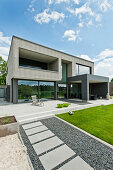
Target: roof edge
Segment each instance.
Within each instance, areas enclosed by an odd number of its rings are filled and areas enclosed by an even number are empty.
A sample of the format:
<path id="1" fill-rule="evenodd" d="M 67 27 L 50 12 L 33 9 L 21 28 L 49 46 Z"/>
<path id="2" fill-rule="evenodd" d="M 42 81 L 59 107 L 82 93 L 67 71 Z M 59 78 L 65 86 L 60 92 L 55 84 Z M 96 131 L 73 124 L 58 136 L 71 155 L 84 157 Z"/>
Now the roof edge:
<path id="1" fill-rule="evenodd" d="M 89 62 L 94 64 L 94 62 L 89 60 L 84 59 L 71 54 L 60 51 L 46 46 L 40 44 L 27 40 L 23 38 L 18 37 L 14 35 L 12 37 L 12 42 L 14 37 L 15 38 L 26 41 L 30 43 L 32 43 L 39 46 L 52 50 L 57 51 L 55 52 L 60 52 L 60 53 L 71 56 L 71 57 L 75 57 L 82 60 Z"/>

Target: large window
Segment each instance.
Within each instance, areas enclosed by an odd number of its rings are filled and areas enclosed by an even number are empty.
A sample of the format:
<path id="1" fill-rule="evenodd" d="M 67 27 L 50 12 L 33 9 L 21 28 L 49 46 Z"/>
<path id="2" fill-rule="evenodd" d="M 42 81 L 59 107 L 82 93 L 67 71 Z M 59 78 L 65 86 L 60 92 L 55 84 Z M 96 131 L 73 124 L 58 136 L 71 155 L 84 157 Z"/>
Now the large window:
<path id="1" fill-rule="evenodd" d="M 31 96 L 34 95 L 38 96 L 37 97 L 37 99 L 40 98 L 54 98 L 54 82 L 50 82 L 34 81 L 30 81 L 18 80 L 18 98 L 19 102 L 29 101 L 31 100 Z"/>
<path id="2" fill-rule="evenodd" d="M 40 98 L 54 98 L 54 82 L 39 82 L 40 88 Z"/>
<path id="3" fill-rule="evenodd" d="M 58 91 L 58 98 L 66 98 L 66 84 L 58 84 L 57 93 Z"/>
<path id="4" fill-rule="evenodd" d="M 78 75 L 87 74 L 91 74 L 91 67 L 86 66 L 78 64 L 76 64 L 76 74 Z"/>
<path id="5" fill-rule="evenodd" d="M 19 58 L 19 66 L 29 67 L 37 69 L 42 69 L 47 70 L 47 63 L 37 61 L 23 58 Z"/>
<path id="6" fill-rule="evenodd" d="M 32 95 L 36 95 L 38 98 L 38 82 L 36 81 L 30 81 L 18 80 L 18 98 L 20 101 L 23 100 L 25 101 L 30 100 Z"/>

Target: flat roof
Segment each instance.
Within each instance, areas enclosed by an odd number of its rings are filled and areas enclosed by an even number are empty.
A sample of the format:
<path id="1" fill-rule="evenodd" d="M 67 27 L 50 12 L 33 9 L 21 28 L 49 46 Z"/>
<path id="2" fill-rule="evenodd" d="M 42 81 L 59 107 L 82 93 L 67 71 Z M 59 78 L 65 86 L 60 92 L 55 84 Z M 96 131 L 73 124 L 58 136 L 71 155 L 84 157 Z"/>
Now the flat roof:
<path id="1" fill-rule="evenodd" d="M 62 53 L 62 54 L 69 55 L 69 56 L 77 58 L 91 63 L 95 63 L 93 61 L 87 60 L 73 55 L 60 51 L 46 46 L 44 46 L 34 42 L 21 38 L 14 35 L 12 37 L 13 40 L 13 37 L 21 40 L 26 41 L 30 43 L 32 43 L 39 46 L 52 50 L 54 50 L 54 51 Z"/>

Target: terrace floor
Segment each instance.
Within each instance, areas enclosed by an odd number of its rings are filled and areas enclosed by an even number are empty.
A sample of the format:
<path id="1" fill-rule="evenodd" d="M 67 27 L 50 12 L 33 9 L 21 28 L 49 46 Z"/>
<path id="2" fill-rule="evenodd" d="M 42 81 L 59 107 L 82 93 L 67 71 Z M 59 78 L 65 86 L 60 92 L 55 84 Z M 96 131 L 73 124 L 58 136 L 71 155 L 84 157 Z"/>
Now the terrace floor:
<path id="1" fill-rule="evenodd" d="M 42 107 L 32 105 L 32 103 L 21 103 L 17 104 L 5 103 L 1 103 L 0 106 L 0 117 L 8 115 L 15 115 L 17 120 L 21 123 L 28 122 L 26 121 L 31 121 L 42 118 L 47 117 L 54 116 L 52 115 L 63 113 L 70 111 L 76 110 L 80 110 L 86 108 L 92 107 L 100 105 L 104 105 L 113 104 L 113 99 L 109 100 L 93 100 L 86 103 L 87 102 L 83 102 L 80 100 L 71 99 L 69 100 L 48 100 L 44 101 L 44 106 Z M 69 102 L 70 104 L 70 106 L 66 108 L 57 108 L 57 104 L 59 103 L 63 103 L 65 102 Z"/>

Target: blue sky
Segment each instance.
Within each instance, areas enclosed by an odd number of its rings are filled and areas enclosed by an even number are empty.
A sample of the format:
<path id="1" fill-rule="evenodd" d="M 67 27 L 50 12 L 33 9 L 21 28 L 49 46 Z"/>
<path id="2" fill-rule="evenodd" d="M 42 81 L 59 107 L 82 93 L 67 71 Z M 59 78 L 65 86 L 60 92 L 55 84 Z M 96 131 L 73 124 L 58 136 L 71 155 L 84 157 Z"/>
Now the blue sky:
<path id="1" fill-rule="evenodd" d="M 71 54 L 75 55 L 79 57 L 95 61 L 95 74 L 113 77 L 113 0 L 51 0 L 0 0 L 0 54 L 6 61 L 8 55 L 12 34 L 28 40 L 65 52 Z"/>

